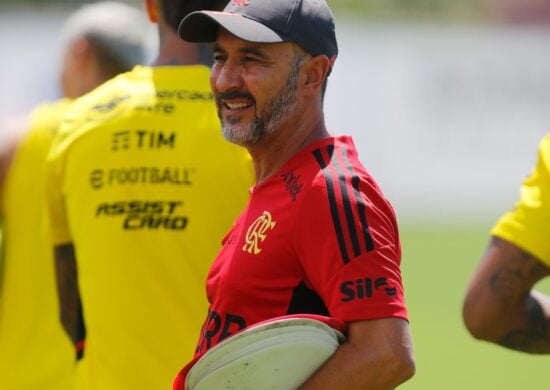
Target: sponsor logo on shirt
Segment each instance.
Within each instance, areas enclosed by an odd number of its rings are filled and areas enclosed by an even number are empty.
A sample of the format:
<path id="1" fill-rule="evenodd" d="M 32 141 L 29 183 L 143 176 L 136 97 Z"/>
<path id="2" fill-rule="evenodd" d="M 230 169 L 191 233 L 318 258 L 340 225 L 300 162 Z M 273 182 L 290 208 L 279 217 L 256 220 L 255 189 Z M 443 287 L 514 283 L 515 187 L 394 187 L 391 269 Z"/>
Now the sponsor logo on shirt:
<path id="1" fill-rule="evenodd" d="M 124 96 L 117 96 L 112 98 L 106 102 L 97 104 L 93 106 L 88 110 L 87 115 L 88 120 L 93 121 L 100 120 L 104 120 L 114 116 L 124 107 L 124 103 L 129 101 L 131 97 L 129 94 Z"/>
<path id="2" fill-rule="evenodd" d="M 188 218 L 177 213 L 184 203 L 180 201 L 149 201 L 136 200 L 132 201 L 126 201 L 108 202 L 102 203 L 97 206 L 95 214 L 96 218 L 106 218 L 123 217 L 122 223 L 121 227 L 125 230 L 157 230 L 161 229 L 170 230 L 184 230 L 188 223 Z"/>
<path id="3" fill-rule="evenodd" d="M 249 227 L 245 238 L 246 242 L 242 249 L 244 251 L 256 255 L 260 253 L 262 249 L 259 247 L 262 242 L 264 242 L 267 236 L 267 232 L 271 230 L 275 227 L 276 223 L 277 222 L 273 221 L 271 213 L 265 210 L 262 215 L 255 220 Z"/>
<path id="4" fill-rule="evenodd" d="M 159 102 L 154 104 L 142 104 L 135 107 L 136 111 L 144 111 L 149 113 L 170 115 L 175 112 L 176 108 L 175 104 L 171 103 Z"/>
<path id="5" fill-rule="evenodd" d="M 132 99 L 132 95 L 125 95 L 112 97 L 105 101 L 94 105 L 87 110 L 87 119 L 90 121 L 102 121 L 118 114 L 124 107 L 128 107 L 128 102 L 133 101 L 131 108 L 140 111 L 146 111 L 155 114 L 172 115 L 178 107 L 170 101 L 213 101 L 213 93 L 202 91 L 175 89 L 174 90 L 158 90 L 155 96 L 157 100 L 153 100 L 150 102 L 138 102 L 137 99 Z"/>
<path id="6" fill-rule="evenodd" d="M 107 170 L 99 169 L 94 169 L 90 174 L 89 178 L 91 187 L 96 190 L 101 189 L 105 187 L 143 184 L 158 185 L 189 186 L 193 185 L 192 177 L 196 171 L 194 168 L 162 167 L 128 167 L 126 168 L 112 168 Z"/>
<path id="7" fill-rule="evenodd" d="M 387 296 L 392 297 L 397 295 L 397 287 L 389 285 L 387 278 L 383 277 L 377 278 L 368 278 L 363 278 L 352 281 L 345 281 L 340 286 L 340 291 L 342 295 L 341 302 L 349 302 L 355 300 L 367 299 L 375 297 L 378 294 L 383 294 Z"/>
<path id="8" fill-rule="evenodd" d="M 282 178 L 286 187 L 286 190 L 290 195 L 293 202 L 295 201 L 303 186 L 303 184 L 299 183 L 300 175 L 296 175 L 294 172 L 290 171 L 281 175 Z"/>
<path id="9" fill-rule="evenodd" d="M 213 100 L 213 96 L 211 92 L 198 91 L 186 90 L 158 90 L 155 96 L 159 99 L 163 99 L 181 101 L 186 101 L 190 100 L 195 101 L 209 101 Z"/>
<path id="10" fill-rule="evenodd" d="M 220 342 L 226 338 L 235 334 L 246 327 L 246 322 L 244 318 L 238 315 L 227 313 L 223 316 L 216 312 L 209 309 L 207 320 L 205 322 L 201 331 L 200 339 L 196 349 L 197 353 L 203 352 L 209 349 L 214 345 Z"/>
<path id="11" fill-rule="evenodd" d="M 111 151 L 122 151 L 132 149 L 172 149 L 175 147 L 176 139 L 176 132 L 170 132 L 151 130 L 140 129 L 136 130 L 124 130 L 115 132 L 112 134 L 111 145 Z"/>

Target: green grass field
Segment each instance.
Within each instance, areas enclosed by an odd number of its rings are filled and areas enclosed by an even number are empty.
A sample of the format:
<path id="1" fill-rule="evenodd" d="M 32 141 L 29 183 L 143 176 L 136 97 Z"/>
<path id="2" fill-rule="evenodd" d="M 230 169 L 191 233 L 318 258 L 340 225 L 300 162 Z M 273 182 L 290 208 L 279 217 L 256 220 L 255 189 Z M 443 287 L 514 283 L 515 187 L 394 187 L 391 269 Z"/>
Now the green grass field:
<path id="1" fill-rule="evenodd" d="M 523 354 L 472 339 L 462 324 L 461 311 L 463 295 L 470 277 L 484 250 L 488 239 L 488 227 L 474 228 L 410 228 L 405 225 L 401 230 L 403 250 L 403 273 L 417 365 L 417 372 L 414 378 L 399 388 L 406 390 L 451 390 L 455 389 L 468 390 L 548 389 L 550 381 L 544 372 L 550 368 L 550 357 Z M 548 281 L 539 286 L 542 291 L 550 292 Z"/>

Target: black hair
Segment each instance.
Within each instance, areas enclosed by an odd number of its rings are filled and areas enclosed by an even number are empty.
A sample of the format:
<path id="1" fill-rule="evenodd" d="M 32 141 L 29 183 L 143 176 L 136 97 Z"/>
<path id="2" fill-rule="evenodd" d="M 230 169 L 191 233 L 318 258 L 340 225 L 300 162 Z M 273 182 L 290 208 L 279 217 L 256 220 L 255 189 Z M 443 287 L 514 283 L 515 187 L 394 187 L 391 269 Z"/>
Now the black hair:
<path id="1" fill-rule="evenodd" d="M 203 10 L 222 10 L 229 1 L 230 0 L 161 0 L 164 19 L 169 26 L 176 30 L 176 32 L 183 18 L 192 12 Z"/>

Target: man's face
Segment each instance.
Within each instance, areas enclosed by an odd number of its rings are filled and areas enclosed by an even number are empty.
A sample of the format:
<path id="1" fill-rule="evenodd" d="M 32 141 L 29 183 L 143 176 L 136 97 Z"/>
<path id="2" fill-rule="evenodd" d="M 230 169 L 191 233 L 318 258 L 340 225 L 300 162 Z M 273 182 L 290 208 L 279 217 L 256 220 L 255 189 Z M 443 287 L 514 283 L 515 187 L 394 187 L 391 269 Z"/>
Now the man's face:
<path id="1" fill-rule="evenodd" d="M 296 111 L 298 76 L 300 60 L 294 47 L 290 43 L 270 44 L 256 44 L 244 41 L 233 36 L 221 28 L 216 43 L 214 63 L 211 74 L 211 85 L 217 103 L 218 113 L 222 123 L 223 136 L 229 141 L 245 147 L 253 146 L 264 140 L 266 136 L 274 132 Z"/>

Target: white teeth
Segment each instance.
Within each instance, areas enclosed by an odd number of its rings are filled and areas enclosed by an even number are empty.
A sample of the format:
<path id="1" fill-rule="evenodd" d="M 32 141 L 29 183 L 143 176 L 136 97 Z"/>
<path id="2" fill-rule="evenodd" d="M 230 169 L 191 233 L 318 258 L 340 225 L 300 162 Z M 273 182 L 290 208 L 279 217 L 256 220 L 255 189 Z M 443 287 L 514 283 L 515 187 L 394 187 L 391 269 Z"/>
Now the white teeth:
<path id="1" fill-rule="evenodd" d="M 246 108 L 250 106 L 249 104 L 243 103 L 230 103 L 226 102 L 226 106 L 230 109 L 233 110 L 237 110 Z"/>

